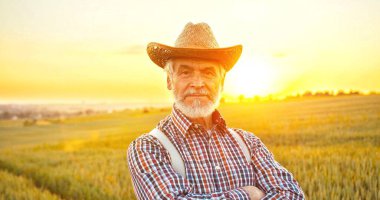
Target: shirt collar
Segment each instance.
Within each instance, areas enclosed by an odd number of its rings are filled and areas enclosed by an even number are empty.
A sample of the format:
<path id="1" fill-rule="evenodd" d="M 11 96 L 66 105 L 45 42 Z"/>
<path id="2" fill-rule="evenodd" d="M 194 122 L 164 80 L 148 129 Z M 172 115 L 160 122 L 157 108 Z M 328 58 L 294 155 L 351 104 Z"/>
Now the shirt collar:
<path id="1" fill-rule="evenodd" d="M 189 118 L 183 114 L 180 110 L 173 105 L 171 116 L 171 118 L 175 126 L 184 137 L 185 137 L 187 133 L 188 133 L 191 126 L 195 124 L 196 123 L 191 122 Z M 226 128 L 226 124 L 225 121 L 218 110 L 215 110 L 212 114 L 213 125 L 219 126 L 223 128 Z"/>
<path id="2" fill-rule="evenodd" d="M 226 128 L 226 123 L 222 116 L 218 110 L 215 110 L 212 115 L 213 124 L 217 124 L 216 125 L 221 127 Z"/>

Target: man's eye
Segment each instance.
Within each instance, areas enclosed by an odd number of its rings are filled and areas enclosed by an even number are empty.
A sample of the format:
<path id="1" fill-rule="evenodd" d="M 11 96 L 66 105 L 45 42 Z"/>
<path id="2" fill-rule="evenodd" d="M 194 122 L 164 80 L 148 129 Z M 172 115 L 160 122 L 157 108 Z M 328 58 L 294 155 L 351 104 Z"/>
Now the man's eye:
<path id="1" fill-rule="evenodd" d="M 184 75 L 188 75 L 189 73 L 189 71 L 183 71 L 179 74 Z"/>
<path id="2" fill-rule="evenodd" d="M 206 75 L 212 75 L 216 74 L 212 71 L 206 71 L 206 73 L 205 71 Z"/>

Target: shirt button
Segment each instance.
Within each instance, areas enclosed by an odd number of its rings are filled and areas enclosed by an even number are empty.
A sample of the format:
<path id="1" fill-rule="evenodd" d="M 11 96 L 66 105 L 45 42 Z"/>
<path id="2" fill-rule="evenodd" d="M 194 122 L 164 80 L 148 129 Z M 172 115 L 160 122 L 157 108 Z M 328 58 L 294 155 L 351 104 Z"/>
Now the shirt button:
<path id="1" fill-rule="evenodd" d="M 220 170 L 221 168 L 217 165 L 216 167 L 215 165 L 215 170 Z"/>
<path id="2" fill-rule="evenodd" d="M 195 124 L 194 126 L 197 130 L 199 128 L 198 124 Z"/>

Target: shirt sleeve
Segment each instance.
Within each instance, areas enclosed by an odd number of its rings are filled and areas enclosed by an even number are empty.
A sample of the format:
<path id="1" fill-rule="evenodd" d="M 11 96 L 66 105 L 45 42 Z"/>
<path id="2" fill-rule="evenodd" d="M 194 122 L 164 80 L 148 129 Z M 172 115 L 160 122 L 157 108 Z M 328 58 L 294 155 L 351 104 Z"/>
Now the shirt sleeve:
<path id="1" fill-rule="evenodd" d="M 293 175 L 276 161 L 275 160 L 273 155 L 262 142 L 259 138 L 255 136 L 251 133 L 246 132 L 242 130 L 235 130 L 242 134 L 250 149 L 251 159 L 256 169 L 256 175 L 257 187 L 262 190 L 266 194 L 263 200 L 272 199 L 291 199 L 300 200 L 305 198 L 302 190 L 298 183 L 294 178 Z"/>
<path id="2" fill-rule="evenodd" d="M 244 200 L 245 199 L 249 200 L 248 192 L 240 188 L 234 189 L 229 191 L 206 194 L 197 194 L 193 192 L 193 186 L 186 178 L 175 172 L 170 162 L 169 155 L 166 150 L 157 139 L 150 135 L 145 134 L 131 143 L 127 151 L 127 158 L 128 166 L 132 179 L 135 194 L 138 199 L 240 199 Z"/>

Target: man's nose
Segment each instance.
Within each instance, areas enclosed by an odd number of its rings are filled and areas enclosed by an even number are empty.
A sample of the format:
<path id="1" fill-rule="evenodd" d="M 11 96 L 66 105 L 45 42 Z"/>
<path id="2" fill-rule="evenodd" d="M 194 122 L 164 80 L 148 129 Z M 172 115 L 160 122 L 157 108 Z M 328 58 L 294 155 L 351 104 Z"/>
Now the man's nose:
<path id="1" fill-rule="evenodd" d="M 195 73 L 192 78 L 191 82 L 191 86 L 196 87 L 203 87 L 205 84 L 202 76 L 200 75 L 202 74 L 196 73 Z"/>

